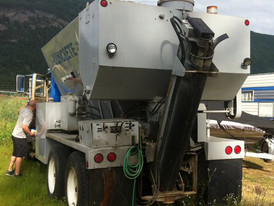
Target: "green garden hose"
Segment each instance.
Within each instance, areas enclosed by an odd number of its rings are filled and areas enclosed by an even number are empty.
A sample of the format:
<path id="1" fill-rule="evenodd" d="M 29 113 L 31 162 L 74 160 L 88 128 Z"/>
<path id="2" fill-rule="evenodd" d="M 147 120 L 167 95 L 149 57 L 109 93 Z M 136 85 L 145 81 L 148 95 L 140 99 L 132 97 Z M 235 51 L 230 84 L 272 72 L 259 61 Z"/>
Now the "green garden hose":
<path id="1" fill-rule="evenodd" d="M 134 206 L 134 199 L 135 193 L 136 181 L 137 177 L 141 174 L 144 162 L 143 157 L 142 150 L 142 146 L 141 139 L 140 137 L 139 144 L 137 147 L 136 145 L 131 147 L 130 148 L 127 153 L 124 159 L 123 170 L 126 177 L 131 180 L 134 180 L 133 188 L 132 201 L 132 206 Z M 131 164 L 129 159 L 131 155 L 132 156 L 136 156 L 137 154 L 138 160 Z"/>

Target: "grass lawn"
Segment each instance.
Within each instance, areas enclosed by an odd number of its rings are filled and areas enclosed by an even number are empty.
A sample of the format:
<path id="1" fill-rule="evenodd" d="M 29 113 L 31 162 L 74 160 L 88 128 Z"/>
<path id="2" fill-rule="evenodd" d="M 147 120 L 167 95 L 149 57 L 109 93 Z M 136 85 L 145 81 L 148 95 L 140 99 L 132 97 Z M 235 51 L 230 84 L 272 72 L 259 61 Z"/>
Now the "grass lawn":
<path id="1" fill-rule="evenodd" d="M 5 175 L 5 173 L 9 164 L 9 161 L 12 150 L 11 144 L 8 146 L 0 146 L 0 206 L 41 206 L 56 205 L 60 206 L 65 205 L 64 202 L 50 199 L 47 195 L 46 169 L 46 166 L 37 161 L 31 160 L 23 160 L 22 166 L 22 170 L 23 177 L 19 178 L 9 177 Z"/>
<path id="2" fill-rule="evenodd" d="M 12 152 L 12 147 L 11 134 L 17 120 L 17 115 L 18 110 L 21 106 L 25 105 L 27 101 L 26 99 L 18 98 L 6 97 L 0 96 L 0 206 L 38 206 L 59 205 L 57 206 L 65 205 L 64 202 L 50 199 L 47 195 L 46 168 L 46 166 L 37 161 L 31 160 L 23 160 L 22 166 L 22 170 L 23 177 L 19 178 L 9 177 L 4 174 L 7 170 Z"/>
<path id="3" fill-rule="evenodd" d="M 266 163 L 263 160 L 255 158 L 247 157 L 244 159 L 243 172 L 243 205 L 248 206 L 274 206 L 274 162 Z"/>
<path id="4" fill-rule="evenodd" d="M 9 163 L 9 159 L 12 151 L 11 143 L 8 147 L 4 145 L 0 146 L 0 206 L 38 206 L 42 205 L 46 206 L 51 205 L 61 206 L 66 205 L 64 201 L 53 200 L 47 197 L 47 193 L 46 170 L 46 166 L 35 160 L 23 160 L 22 169 L 23 178 L 6 177 L 5 174 Z M 243 206 L 274 206 L 274 163 L 266 163 L 259 159 L 246 157 L 244 160 L 243 175 L 243 197 L 242 202 L 238 205 Z M 237 204 L 231 204 L 232 206 Z"/>

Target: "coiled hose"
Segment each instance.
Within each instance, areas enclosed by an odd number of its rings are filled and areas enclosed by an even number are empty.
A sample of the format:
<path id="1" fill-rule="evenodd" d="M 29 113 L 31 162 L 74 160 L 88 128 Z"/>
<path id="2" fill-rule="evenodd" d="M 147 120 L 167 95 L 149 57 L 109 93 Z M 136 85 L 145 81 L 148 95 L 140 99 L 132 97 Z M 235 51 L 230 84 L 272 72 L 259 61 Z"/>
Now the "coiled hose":
<path id="1" fill-rule="evenodd" d="M 125 159 L 124 157 L 123 171 L 126 177 L 131 180 L 134 180 L 132 198 L 132 206 L 134 206 L 134 199 L 135 195 L 136 181 L 137 177 L 141 174 L 144 162 L 144 160 L 142 152 L 142 147 L 141 136 L 139 140 L 139 145 L 137 145 L 130 147 L 130 148 L 126 154 Z M 136 156 L 136 154 L 138 158 L 132 165 L 130 162 L 130 157 L 132 156 Z"/>

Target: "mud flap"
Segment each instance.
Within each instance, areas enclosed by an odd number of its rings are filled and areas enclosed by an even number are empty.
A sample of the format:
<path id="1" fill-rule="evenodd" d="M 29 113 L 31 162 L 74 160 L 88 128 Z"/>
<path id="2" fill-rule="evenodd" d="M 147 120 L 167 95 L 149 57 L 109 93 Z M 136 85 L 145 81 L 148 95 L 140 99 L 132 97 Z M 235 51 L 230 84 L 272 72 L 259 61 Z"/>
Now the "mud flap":
<path id="1" fill-rule="evenodd" d="M 224 204 L 232 198 L 238 202 L 242 201 L 241 200 L 242 190 L 242 167 L 243 159 L 234 159 L 230 160 L 220 160 L 206 161 L 206 166 L 203 170 L 199 169 L 199 172 L 204 172 L 199 174 L 204 177 L 204 184 L 199 186 L 204 187 L 204 193 L 203 195 L 207 201 L 207 204 L 211 204 L 215 203 L 220 204 Z"/>
<path id="2" fill-rule="evenodd" d="M 126 178 L 124 175 L 122 167 L 117 168 L 89 170 L 89 187 L 90 193 L 89 198 L 90 205 L 99 206 L 112 206 L 131 205 L 132 201 L 133 181 Z"/>

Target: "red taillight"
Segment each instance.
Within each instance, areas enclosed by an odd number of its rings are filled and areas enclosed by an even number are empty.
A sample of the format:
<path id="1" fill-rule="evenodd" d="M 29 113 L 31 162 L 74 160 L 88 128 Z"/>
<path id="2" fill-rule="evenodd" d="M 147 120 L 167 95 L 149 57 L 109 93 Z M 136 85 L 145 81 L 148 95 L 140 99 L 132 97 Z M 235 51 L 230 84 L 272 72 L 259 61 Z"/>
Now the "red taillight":
<path id="1" fill-rule="evenodd" d="M 103 160 L 103 155 L 100 153 L 99 153 L 95 155 L 94 160 L 96 163 L 101 163 Z"/>
<path id="2" fill-rule="evenodd" d="M 231 146 L 227 146 L 225 149 L 226 154 L 230 155 L 232 152 L 233 151 Z"/>
<path id="3" fill-rule="evenodd" d="M 107 7 L 108 3 L 106 0 L 102 0 L 100 3 L 102 7 Z"/>
<path id="4" fill-rule="evenodd" d="M 250 25 L 250 21 L 246 19 L 244 22 L 246 26 L 249 26 Z"/>
<path id="5" fill-rule="evenodd" d="M 238 144 L 236 147 L 235 145 L 234 151 L 237 155 L 238 154 L 241 152 L 241 148 Z"/>
<path id="6" fill-rule="evenodd" d="M 86 163 L 86 168 L 90 167 L 89 166 L 88 160 Z"/>
<path id="7" fill-rule="evenodd" d="M 114 162 L 116 159 L 116 154 L 113 152 L 109 153 L 107 156 L 107 160 L 110 162 Z"/>

